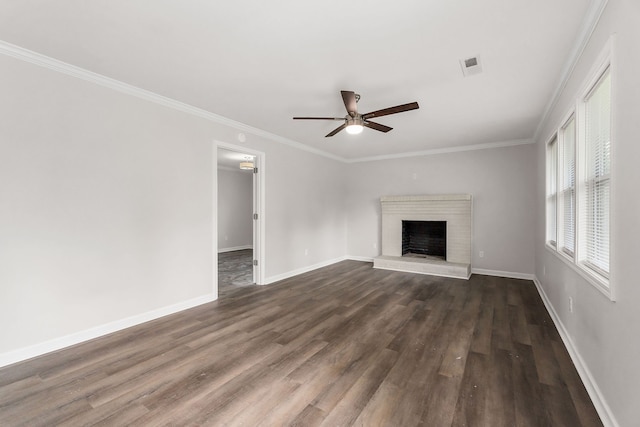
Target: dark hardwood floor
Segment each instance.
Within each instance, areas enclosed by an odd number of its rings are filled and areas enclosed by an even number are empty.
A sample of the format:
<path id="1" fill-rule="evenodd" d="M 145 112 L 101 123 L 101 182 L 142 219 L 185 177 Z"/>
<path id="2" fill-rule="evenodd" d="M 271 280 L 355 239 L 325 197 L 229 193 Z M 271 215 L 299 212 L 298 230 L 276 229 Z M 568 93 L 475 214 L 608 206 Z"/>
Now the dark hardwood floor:
<path id="1" fill-rule="evenodd" d="M 224 299 L 0 370 L 0 426 L 104 425 L 108 426 L 145 425 L 314 426 L 598 426 L 602 425 L 562 342 L 532 282 L 475 275 L 468 281 L 371 269 L 371 263 L 346 261 L 268 286 L 244 288 Z"/>

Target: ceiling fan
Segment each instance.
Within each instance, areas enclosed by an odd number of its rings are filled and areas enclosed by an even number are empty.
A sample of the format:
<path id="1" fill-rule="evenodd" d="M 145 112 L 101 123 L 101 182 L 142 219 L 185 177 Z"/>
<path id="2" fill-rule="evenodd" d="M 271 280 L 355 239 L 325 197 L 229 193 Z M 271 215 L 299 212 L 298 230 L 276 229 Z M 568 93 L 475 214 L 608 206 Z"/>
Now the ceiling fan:
<path id="1" fill-rule="evenodd" d="M 341 91 L 342 98 L 348 114 L 343 117 L 293 117 L 294 120 L 340 120 L 345 122 L 341 125 L 325 136 L 330 138 L 345 128 L 349 134 L 358 134 L 366 127 L 385 133 L 393 129 L 393 128 L 377 123 L 369 121 L 369 119 L 398 113 L 413 110 L 419 108 L 418 102 L 414 102 L 387 108 L 363 114 L 357 113 L 357 103 L 361 96 L 351 91 Z"/>

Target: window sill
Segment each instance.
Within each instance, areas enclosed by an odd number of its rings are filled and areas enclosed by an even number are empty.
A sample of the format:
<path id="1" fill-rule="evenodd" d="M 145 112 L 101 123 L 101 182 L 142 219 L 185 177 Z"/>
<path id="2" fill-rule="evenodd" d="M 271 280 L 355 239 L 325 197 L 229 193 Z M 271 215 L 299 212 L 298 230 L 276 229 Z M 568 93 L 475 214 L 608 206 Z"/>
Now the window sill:
<path id="1" fill-rule="evenodd" d="M 611 288 L 610 281 L 598 275 L 586 267 L 575 262 L 573 258 L 570 258 L 566 255 L 558 251 L 553 247 L 548 244 L 545 244 L 545 248 L 573 270 L 610 300 L 610 301 L 615 302 L 614 295 Z"/>

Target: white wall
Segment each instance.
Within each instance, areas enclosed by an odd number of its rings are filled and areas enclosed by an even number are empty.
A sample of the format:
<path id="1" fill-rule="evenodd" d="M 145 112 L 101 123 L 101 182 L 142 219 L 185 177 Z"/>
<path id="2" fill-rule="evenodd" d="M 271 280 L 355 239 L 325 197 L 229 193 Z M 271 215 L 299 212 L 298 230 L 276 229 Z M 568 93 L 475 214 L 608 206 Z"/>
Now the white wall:
<path id="1" fill-rule="evenodd" d="M 212 258 L 213 202 L 212 146 L 203 127 L 193 118 L 74 78 L 0 55 L 0 114 L 2 118 L 0 129 L 0 326 L 0 354 L 73 334 L 177 304 L 205 301 L 213 296 Z"/>
<path id="2" fill-rule="evenodd" d="M 533 274 L 533 232 L 535 221 L 535 164 L 531 160 L 535 155 L 535 145 L 527 145 L 362 163 L 349 164 L 347 178 L 348 186 L 347 201 L 348 223 L 348 255 L 369 258 L 380 255 L 380 230 L 381 226 L 380 197 L 394 195 L 419 195 L 465 193 L 473 195 L 472 268 L 528 275 Z M 479 251 L 484 251 L 484 258 L 479 258 Z"/>
<path id="3" fill-rule="evenodd" d="M 346 218 L 343 205 L 344 171 L 341 163 L 250 133 L 245 127 L 246 143 L 237 144 L 238 129 L 206 118 L 206 114 L 190 114 L 119 91 L 0 54 L 0 291 L 0 359 L 1 366 L 213 299 L 216 280 L 217 198 L 215 140 L 244 146 L 265 154 L 266 212 L 266 280 L 270 281 L 343 258 L 346 245 Z"/>
<path id="4" fill-rule="evenodd" d="M 640 257 L 640 199 L 638 195 L 640 147 L 640 47 L 640 3 L 636 0 L 610 0 L 592 37 L 552 113 L 544 125 L 537 148 L 537 179 L 536 210 L 538 220 L 536 230 L 536 275 L 571 346 L 578 356 L 587 381 L 595 395 L 596 403 L 605 414 L 605 422 L 615 425 L 626 426 L 637 425 L 640 414 L 638 399 L 640 395 L 640 338 L 640 290 L 636 266 Z M 613 74 L 613 102 L 612 179 L 611 280 L 618 300 L 613 303 L 545 247 L 544 239 L 545 197 L 544 143 L 577 99 L 590 70 L 609 37 L 612 33 L 617 33 L 614 53 L 617 61 Z M 574 311 L 569 312 L 569 296 L 573 299 Z"/>
<path id="5" fill-rule="evenodd" d="M 267 156 L 267 174 L 266 239 L 268 246 L 266 253 L 266 283 L 286 277 L 293 272 L 300 272 L 311 266 L 319 266 L 328 262 L 342 259 L 346 253 L 347 225 L 344 205 L 346 180 L 344 164 L 303 151 L 293 150 L 284 145 L 278 144 Z"/>
<path id="6" fill-rule="evenodd" d="M 218 169 L 218 202 L 217 215 L 218 233 L 218 251 L 222 252 L 228 250 L 251 247 L 253 243 L 253 174 L 249 171 L 231 171 L 223 169 Z"/>

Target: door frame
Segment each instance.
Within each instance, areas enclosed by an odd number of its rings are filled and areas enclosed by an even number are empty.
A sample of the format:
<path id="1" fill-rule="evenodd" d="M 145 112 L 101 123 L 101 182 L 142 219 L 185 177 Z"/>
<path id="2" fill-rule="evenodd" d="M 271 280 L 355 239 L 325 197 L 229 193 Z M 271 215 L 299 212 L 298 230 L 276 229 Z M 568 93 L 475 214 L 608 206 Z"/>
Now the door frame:
<path id="1" fill-rule="evenodd" d="M 218 158 L 217 153 L 219 148 L 227 150 L 255 156 L 255 164 L 257 171 L 253 177 L 253 213 L 258 215 L 258 219 L 253 221 L 253 259 L 258 261 L 258 265 L 254 267 L 253 274 L 254 281 L 256 285 L 264 285 L 265 269 L 265 237 L 266 233 L 265 224 L 265 163 L 265 153 L 258 151 L 239 145 L 232 144 L 214 139 L 214 159 L 215 171 L 214 204 L 215 220 L 213 226 L 214 232 L 213 241 L 215 246 L 216 262 L 214 262 L 214 292 L 216 299 L 218 295 L 218 270 L 217 266 L 218 244 L 218 227 L 217 223 L 218 213 L 218 193 L 217 184 Z"/>

